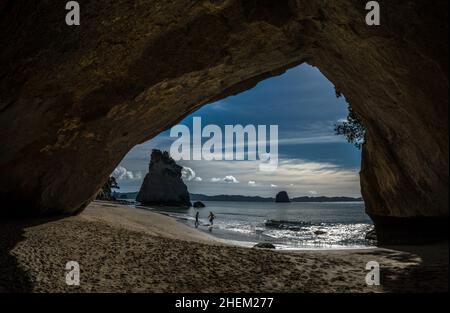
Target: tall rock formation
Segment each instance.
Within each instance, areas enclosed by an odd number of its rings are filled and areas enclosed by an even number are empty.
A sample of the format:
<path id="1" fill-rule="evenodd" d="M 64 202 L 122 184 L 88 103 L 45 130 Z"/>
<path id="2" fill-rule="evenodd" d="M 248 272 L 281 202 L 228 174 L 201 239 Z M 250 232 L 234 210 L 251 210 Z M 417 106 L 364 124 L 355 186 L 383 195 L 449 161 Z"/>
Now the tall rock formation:
<path id="1" fill-rule="evenodd" d="M 136 200 L 144 205 L 155 205 L 178 206 L 191 206 L 190 197 L 187 188 L 182 179 L 182 167 L 176 164 L 174 160 L 170 157 L 168 152 L 162 152 L 156 149 L 152 151 L 148 174 L 146 174 L 143 183 L 137 196 Z"/>
<path id="2" fill-rule="evenodd" d="M 275 202 L 280 203 L 286 203 L 290 202 L 290 199 L 286 191 L 282 191 L 276 194 Z"/>

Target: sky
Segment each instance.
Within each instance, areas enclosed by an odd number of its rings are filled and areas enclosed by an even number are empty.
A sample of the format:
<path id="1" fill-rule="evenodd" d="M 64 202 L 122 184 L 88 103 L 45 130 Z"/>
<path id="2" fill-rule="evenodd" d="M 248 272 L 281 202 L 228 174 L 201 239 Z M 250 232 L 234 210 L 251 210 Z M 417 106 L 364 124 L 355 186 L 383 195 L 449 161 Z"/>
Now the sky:
<path id="1" fill-rule="evenodd" d="M 183 167 L 183 179 L 191 193 L 200 193 L 210 195 L 227 194 L 272 197 L 282 190 L 287 191 L 290 197 L 305 196 L 360 196 L 359 175 L 361 152 L 342 137 L 334 134 L 334 124 L 345 119 L 348 113 L 348 106 L 344 97 L 337 98 L 332 84 L 321 73 L 317 68 L 307 65 L 302 65 L 288 71 L 282 75 L 265 80 L 249 91 L 207 105 L 185 118 L 180 124 L 185 125 L 192 131 L 193 117 L 200 117 L 203 127 L 211 124 L 219 126 L 225 135 L 225 125 L 266 125 L 268 133 L 270 125 L 278 125 L 278 165 L 275 171 L 269 172 L 261 171 L 259 167 L 260 161 L 231 161 L 181 160 L 176 162 Z M 136 146 L 127 154 L 113 174 L 118 180 L 122 192 L 131 192 L 138 191 L 147 172 L 152 149 L 170 150 L 171 144 L 180 137 L 170 137 L 170 128 L 146 143 Z M 209 138 L 203 138 L 203 143 Z"/>

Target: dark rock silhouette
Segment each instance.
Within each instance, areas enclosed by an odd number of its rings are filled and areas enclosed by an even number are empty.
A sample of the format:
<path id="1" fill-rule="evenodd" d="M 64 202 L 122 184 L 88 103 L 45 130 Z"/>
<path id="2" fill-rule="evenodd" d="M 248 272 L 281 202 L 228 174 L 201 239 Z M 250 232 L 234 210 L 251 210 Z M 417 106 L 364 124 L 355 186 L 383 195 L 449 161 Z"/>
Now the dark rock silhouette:
<path id="1" fill-rule="evenodd" d="M 202 202 L 200 201 L 196 201 L 193 205 L 194 208 L 203 208 L 207 206 Z"/>
<path id="2" fill-rule="evenodd" d="M 286 191 L 281 191 L 276 195 L 275 202 L 280 203 L 286 203 L 290 202 L 289 196 L 288 195 Z"/>
<path id="3" fill-rule="evenodd" d="M 184 206 L 191 206 L 190 198 L 187 187 L 182 180 L 181 166 L 177 165 L 167 152 L 162 152 L 156 149 L 152 151 L 150 164 L 149 167 L 149 172 L 145 177 L 142 185 L 136 199 L 144 205 Z"/>

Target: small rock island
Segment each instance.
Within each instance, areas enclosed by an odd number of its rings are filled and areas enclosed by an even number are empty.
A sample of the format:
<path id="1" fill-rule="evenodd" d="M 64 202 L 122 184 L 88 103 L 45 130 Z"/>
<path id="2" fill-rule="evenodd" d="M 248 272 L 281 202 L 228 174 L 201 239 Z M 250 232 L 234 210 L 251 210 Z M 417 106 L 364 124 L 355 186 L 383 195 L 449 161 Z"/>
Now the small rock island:
<path id="1" fill-rule="evenodd" d="M 286 191 L 281 191 L 276 195 L 275 202 L 278 203 L 289 203 L 290 201 L 290 199 Z"/>
<path id="2" fill-rule="evenodd" d="M 197 202 L 194 202 L 193 207 L 196 208 L 205 208 L 206 206 L 203 202 L 199 201 L 195 201 Z"/>
<path id="3" fill-rule="evenodd" d="M 182 175 L 182 167 L 176 164 L 167 151 L 163 152 L 154 148 L 151 155 L 151 160 L 149 166 L 149 171 L 144 180 L 136 199 L 139 202 L 143 205 L 159 205 L 166 206 L 189 207 L 191 206 L 190 197 L 188 190 L 181 177 Z"/>

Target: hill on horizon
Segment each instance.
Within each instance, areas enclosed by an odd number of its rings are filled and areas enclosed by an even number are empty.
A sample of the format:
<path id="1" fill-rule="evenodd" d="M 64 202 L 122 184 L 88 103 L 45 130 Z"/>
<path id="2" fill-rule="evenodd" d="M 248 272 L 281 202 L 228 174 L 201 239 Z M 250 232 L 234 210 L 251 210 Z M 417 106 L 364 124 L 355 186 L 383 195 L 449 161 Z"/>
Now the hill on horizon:
<path id="1" fill-rule="evenodd" d="M 275 197 L 248 196 L 240 195 L 216 195 L 212 196 L 201 194 L 196 194 L 190 193 L 191 201 L 223 201 L 246 202 L 275 202 Z M 337 196 L 332 197 L 322 196 L 313 197 L 309 196 L 301 196 L 299 197 L 290 198 L 291 202 L 359 202 L 364 200 L 360 197 L 356 198 L 355 197 Z M 138 192 L 132 192 L 126 193 L 114 192 L 112 195 L 118 199 L 136 199 Z"/>

